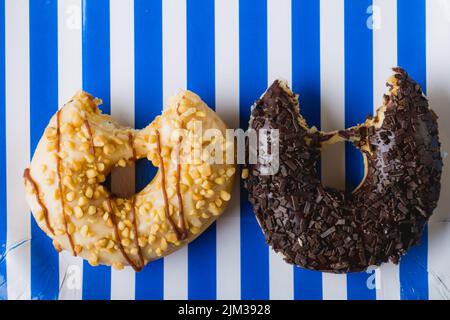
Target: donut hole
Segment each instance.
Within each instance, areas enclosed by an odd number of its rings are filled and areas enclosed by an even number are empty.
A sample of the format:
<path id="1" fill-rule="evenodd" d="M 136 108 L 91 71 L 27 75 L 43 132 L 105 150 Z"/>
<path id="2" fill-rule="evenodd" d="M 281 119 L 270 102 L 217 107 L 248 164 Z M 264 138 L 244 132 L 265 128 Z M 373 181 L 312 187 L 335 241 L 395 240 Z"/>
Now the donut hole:
<path id="1" fill-rule="evenodd" d="M 348 193 L 354 192 L 364 180 L 364 159 L 362 153 L 349 142 L 345 142 L 345 151 L 342 155 L 342 143 L 323 145 L 321 160 L 325 163 L 326 167 L 321 165 L 317 168 L 318 172 L 321 172 L 322 182 L 324 186 Z M 335 156 L 340 154 L 343 156 Z"/>
<path id="2" fill-rule="evenodd" d="M 118 197 L 124 198 L 128 198 L 144 189 L 153 179 L 157 172 L 158 168 L 156 168 L 146 159 L 141 159 L 136 161 L 133 165 L 129 165 L 125 167 L 115 167 L 109 174 L 103 184 L 111 193 Z"/>
<path id="3" fill-rule="evenodd" d="M 352 142 L 346 142 L 345 150 L 345 155 L 346 181 L 345 185 L 346 187 L 345 192 L 350 193 L 354 191 L 360 186 L 363 181 L 365 177 L 364 170 L 365 165 L 364 162 L 364 158 L 362 152 L 353 146 Z"/>
<path id="4" fill-rule="evenodd" d="M 136 193 L 137 193 L 144 189 L 155 177 L 158 171 L 158 167 L 153 166 L 151 162 L 146 159 L 139 159 L 135 164 L 135 189 Z"/>

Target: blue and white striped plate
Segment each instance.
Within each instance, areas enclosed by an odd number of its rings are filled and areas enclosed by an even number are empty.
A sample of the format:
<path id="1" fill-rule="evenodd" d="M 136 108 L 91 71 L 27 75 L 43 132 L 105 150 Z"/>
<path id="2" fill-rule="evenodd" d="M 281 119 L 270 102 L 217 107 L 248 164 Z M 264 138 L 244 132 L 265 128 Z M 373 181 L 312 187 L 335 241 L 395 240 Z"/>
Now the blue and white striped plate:
<path id="1" fill-rule="evenodd" d="M 145 0 L 0 0 L 0 299 L 445 299 L 450 297 L 450 162 L 446 157 L 440 204 L 429 224 L 420 246 L 411 250 L 398 266 L 387 264 L 369 272 L 346 275 L 334 275 L 302 270 L 286 264 L 267 247 L 244 193 L 236 186 L 232 204 L 221 219 L 196 241 L 173 255 L 152 263 L 137 275 L 130 269 L 116 271 L 106 267 L 93 267 L 65 253 L 57 254 L 48 239 L 32 219 L 25 200 L 21 176 L 51 115 L 80 87 L 103 99 L 103 109 L 124 123 L 141 128 L 159 114 L 167 98 L 183 87 L 196 92 L 225 119 L 229 126 L 246 128 L 252 103 L 276 77 L 287 79 L 295 91 L 300 93 L 301 108 L 309 123 L 328 131 L 359 123 L 381 103 L 389 68 L 396 65 L 404 67 L 423 87 L 440 119 L 440 134 L 444 156 L 450 149 L 450 0 Z M 358 152 L 343 144 L 324 149 L 322 164 L 323 181 L 328 185 L 342 188 L 355 186 L 362 175 L 362 164 Z M 153 173 L 148 164 L 136 168 L 135 185 L 139 189 Z"/>

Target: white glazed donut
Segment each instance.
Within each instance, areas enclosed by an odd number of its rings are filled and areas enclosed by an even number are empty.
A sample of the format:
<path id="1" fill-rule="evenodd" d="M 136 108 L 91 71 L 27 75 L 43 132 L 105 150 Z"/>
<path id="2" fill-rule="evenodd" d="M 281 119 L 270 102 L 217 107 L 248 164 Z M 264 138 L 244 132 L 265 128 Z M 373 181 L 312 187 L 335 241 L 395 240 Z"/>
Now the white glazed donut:
<path id="1" fill-rule="evenodd" d="M 29 168 L 24 173 L 27 199 L 37 223 L 52 239 L 56 250 L 67 250 L 88 260 L 91 265 L 105 264 L 119 269 L 128 264 L 138 271 L 149 262 L 169 254 L 190 242 L 206 229 L 223 211 L 229 200 L 235 172 L 235 164 L 226 164 L 225 141 L 220 137 L 225 137 L 226 125 L 195 93 L 183 91 L 171 99 L 163 114 L 141 131 L 121 126 L 108 115 L 102 114 L 98 106 L 102 102 L 81 90 L 53 116 L 38 145 Z M 112 195 L 102 183 L 115 166 L 126 166 L 146 157 L 159 169 L 155 177 L 142 191 L 128 198 L 120 198 Z M 214 155 L 216 160 L 222 156 L 223 162 L 212 163 L 212 158 L 205 152 L 208 148 L 218 150 Z M 208 129 L 216 129 L 210 138 L 202 134 Z"/>

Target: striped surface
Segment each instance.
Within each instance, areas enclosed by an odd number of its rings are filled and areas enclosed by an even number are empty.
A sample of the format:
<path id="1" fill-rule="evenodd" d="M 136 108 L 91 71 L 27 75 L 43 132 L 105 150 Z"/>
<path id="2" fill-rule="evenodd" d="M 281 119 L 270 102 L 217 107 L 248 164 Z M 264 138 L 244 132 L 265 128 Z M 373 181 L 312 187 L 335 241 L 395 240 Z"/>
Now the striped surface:
<path id="1" fill-rule="evenodd" d="M 108 267 L 92 268 L 86 263 L 65 253 L 57 254 L 31 217 L 23 195 L 22 174 L 51 115 L 80 87 L 103 99 L 103 109 L 125 124 L 142 128 L 160 113 L 166 99 L 180 88 L 193 89 L 233 127 L 247 127 L 251 104 L 275 78 L 285 78 L 300 95 L 302 112 L 310 124 L 325 130 L 339 129 L 359 122 L 380 105 L 390 67 L 398 64 L 406 69 L 424 88 L 434 109 L 440 117 L 440 134 L 443 152 L 450 152 L 450 62 L 450 0 L 126 0 L 0 0 L 0 184 L 0 299 L 335 299 L 450 299 L 450 182 L 449 157 L 445 158 L 441 201 L 429 224 L 421 245 L 411 250 L 398 266 L 387 264 L 375 270 L 346 276 L 307 271 L 287 265 L 267 247 L 242 189 L 236 184 L 232 202 L 223 217 L 192 244 L 172 255 L 151 264 L 137 275 L 130 269 L 115 271 Z M 330 186 L 352 188 L 362 176 L 362 163 L 359 155 L 350 145 L 340 144 L 326 148 L 322 153 L 321 170 L 324 183 Z M 113 190 L 140 190 L 156 172 L 146 161 L 140 161 L 134 171 L 122 172 L 113 175 L 110 182 Z"/>

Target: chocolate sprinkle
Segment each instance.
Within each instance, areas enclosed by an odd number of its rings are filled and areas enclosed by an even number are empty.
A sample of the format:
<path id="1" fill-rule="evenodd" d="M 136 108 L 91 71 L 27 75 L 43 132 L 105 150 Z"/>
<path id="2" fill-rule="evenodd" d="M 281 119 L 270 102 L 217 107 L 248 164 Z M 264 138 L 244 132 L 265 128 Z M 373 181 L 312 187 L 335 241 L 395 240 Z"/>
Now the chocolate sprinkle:
<path id="1" fill-rule="evenodd" d="M 369 265 L 379 265 L 390 260 L 396 264 L 409 248 L 419 243 L 424 226 L 436 207 L 440 192 L 440 181 L 443 163 L 441 157 L 436 114 L 430 109 L 419 85 L 401 68 L 394 68 L 396 85 L 387 84 L 391 91 L 384 99 L 386 108 L 382 125 L 377 127 L 365 125 L 339 131 L 338 136 L 347 140 L 352 139 L 356 148 L 360 149 L 367 161 L 367 175 L 362 184 L 352 192 L 346 192 L 322 186 L 318 168 L 321 144 L 331 139 L 331 134 L 307 129 L 300 121 L 297 99 L 291 91 L 278 81 L 274 82 L 252 109 L 250 126 L 257 131 L 263 129 L 279 129 L 279 172 L 269 176 L 261 174 L 263 164 L 248 164 L 249 177 L 243 182 L 249 194 L 249 199 L 269 245 L 276 251 L 282 253 L 287 262 L 309 269 L 338 273 L 364 271 Z"/>

